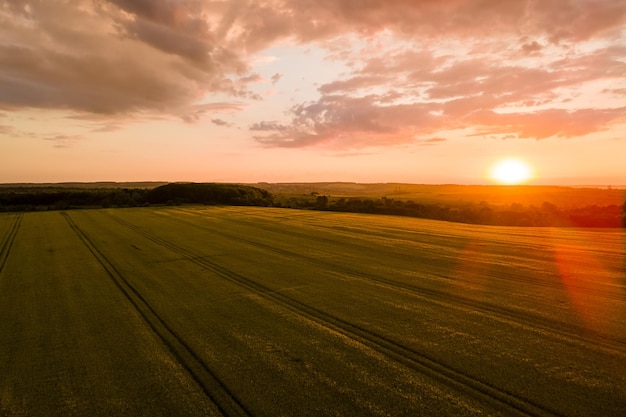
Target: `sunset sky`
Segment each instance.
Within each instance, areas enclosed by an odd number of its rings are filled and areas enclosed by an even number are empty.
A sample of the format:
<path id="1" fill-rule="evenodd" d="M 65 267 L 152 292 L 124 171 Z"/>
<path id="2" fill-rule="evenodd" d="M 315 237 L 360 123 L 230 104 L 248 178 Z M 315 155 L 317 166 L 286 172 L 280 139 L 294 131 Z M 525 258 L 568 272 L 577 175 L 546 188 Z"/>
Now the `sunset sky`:
<path id="1" fill-rule="evenodd" d="M 0 182 L 123 181 L 285 182 L 335 181 L 487 184 L 489 168 L 503 157 L 518 157 L 533 166 L 535 184 L 626 184 L 626 1 L 620 0 L 151 0 L 0 0 Z"/>

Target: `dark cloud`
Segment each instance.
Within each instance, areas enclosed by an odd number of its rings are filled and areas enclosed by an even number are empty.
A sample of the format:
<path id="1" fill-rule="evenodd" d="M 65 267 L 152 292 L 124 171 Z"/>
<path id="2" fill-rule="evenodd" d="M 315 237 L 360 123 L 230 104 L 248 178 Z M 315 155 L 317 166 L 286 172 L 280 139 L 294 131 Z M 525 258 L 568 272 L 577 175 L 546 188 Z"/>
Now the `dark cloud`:
<path id="1" fill-rule="evenodd" d="M 197 63 L 208 71 L 212 65 L 210 52 L 214 49 L 210 43 L 200 38 L 196 38 L 186 33 L 173 30 L 169 27 L 157 24 L 153 22 L 139 19 L 140 20 L 130 20 L 124 23 L 125 30 L 128 35 L 148 44 L 164 52 L 179 56 L 190 60 Z"/>
<path id="2" fill-rule="evenodd" d="M 523 44 L 521 48 L 523 53 L 528 54 L 532 54 L 538 52 L 542 49 L 542 45 L 536 41 L 534 41 L 530 43 Z"/>
<path id="3" fill-rule="evenodd" d="M 229 127 L 233 125 L 221 119 L 217 118 L 211 120 L 212 123 L 218 126 Z"/>
<path id="4" fill-rule="evenodd" d="M 254 125 L 250 126 L 249 130 L 254 131 L 282 131 L 287 129 L 287 127 L 277 122 L 273 121 L 263 121 L 263 122 L 252 124 Z"/>
<path id="5" fill-rule="evenodd" d="M 15 1 L 0 0 L 0 106 L 11 109 L 30 108 L 51 108 L 103 114 L 127 114 L 147 111 L 161 113 L 177 114 L 207 93 L 223 93 L 241 96 L 252 95 L 242 83 L 235 85 L 230 79 L 232 74 L 244 76 L 247 69 L 237 52 L 217 44 L 202 11 L 206 5 L 204 1 L 103 1 L 79 0 L 72 2 L 56 0 L 29 3 L 19 8 Z"/>
<path id="6" fill-rule="evenodd" d="M 280 73 L 276 73 L 271 77 L 271 81 L 274 86 L 283 76 L 284 75 Z"/>
<path id="7" fill-rule="evenodd" d="M 151 21 L 168 27 L 177 28 L 188 33 L 202 35 L 207 33 L 208 29 L 208 23 L 200 16 L 203 10 L 204 2 L 196 0 L 187 0 L 183 1 L 175 0 L 108 0 L 108 2 L 116 5 L 125 11 L 134 15 L 139 18 Z"/>
<path id="8" fill-rule="evenodd" d="M 129 57 L 125 59 L 100 56 L 81 56 L 55 51 L 36 51 L 30 48 L 14 46 L 0 46 L 0 59 L 3 63 L 0 80 L 0 102 L 11 107 L 69 108 L 91 112 L 111 114 L 144 109 L 160 109 L 167 103 L 173 106 L 179 105 L 196 92 L 192 87 L 178 82 L 179 76 L 165 68 L 161 71 L 149 71 L 149 65 L 136 58 Z"/>

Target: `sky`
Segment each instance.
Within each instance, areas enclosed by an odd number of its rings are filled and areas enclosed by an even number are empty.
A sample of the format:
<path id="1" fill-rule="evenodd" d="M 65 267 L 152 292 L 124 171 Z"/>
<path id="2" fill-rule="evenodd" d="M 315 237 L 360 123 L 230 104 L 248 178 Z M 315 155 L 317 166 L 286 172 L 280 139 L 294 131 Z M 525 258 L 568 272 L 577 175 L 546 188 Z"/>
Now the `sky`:
<path id="1" fill-rule="evenodd" d="M 593 185 L 626 185 L 626 1 L 620 0 L 329 0 L 0 0 L 0 183 L 84 181 L 308 182 L 327 181 L 489 184 L 488 170 L 502 158 L 515 157 L 531 165 L 534 184 Z"/>

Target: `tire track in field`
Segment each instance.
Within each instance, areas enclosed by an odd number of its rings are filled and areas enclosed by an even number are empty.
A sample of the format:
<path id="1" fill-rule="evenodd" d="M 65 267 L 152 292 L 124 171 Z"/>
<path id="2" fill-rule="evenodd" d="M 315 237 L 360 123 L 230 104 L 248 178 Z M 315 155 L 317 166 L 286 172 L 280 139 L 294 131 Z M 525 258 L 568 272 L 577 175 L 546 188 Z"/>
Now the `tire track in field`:
<path id="1" fill-rule="evenodd" d="M 333 239 L 299 232 L 295 230 L 290 230 L 289 233 L 292 236 L 327 244 L 336 245 L 337 241 Z M 272 233 L 281 234 L 283 231 L 274 227 L 262 225 L 257 222 L 252 222 L 239 219 L 227 219 L 238 224 L 244 223 L 250 227 Z M 204 211 L 193 210 L 182 208 L 174 208 L 172 211 L 185 213 L 204 218 L 210 218 L 223 221 L 224 217 L 217 216 L 209 214 Z M 362 245 L 351 242 L 343 242 L 342 245 L 348 245 L 359 251 L 367 250 L 371 252 L 371 247 L 366 245 Z M 326 226 L 314 225 L 309 226 L 317 231 L 324 233 L 326 228 L 335 231 L 339 229 Z M 386 254 L 393 258 L 405 261 L 407 257 L 394 252 L 390 252 Z M 266 221 L 267 217 L 256 214 L 249 214 L 249 217 L 254 217 Z M 371 232 L 364 231 L 364 234 L 376 237 L 381 237 L 380 234 L 375 234 Z M 314 214 L 306 217 L 316 217 Z M 290 216 L 289 220 L 294 220 Z M 181 219 L 179 221 L 185 221 Z"/>
<path id="2" fill-rule="evenodd" d="M 559 413 L 531 400 L 507 391 L 451 367 L 442 362 L 400 344 L 384 336 L 379 335 L 359 326 L 303 303 L 222 266 L 206 258 L 187 250 L 145 230 L 140 227 L 111 215 L 119 224 L 153 242 L 179 255 L 183 258 L 214 273 L 223 278 L 255 294 L 271 301 L 302 317 L 323 327 L 341 334 L 368 347 L 401 364 L 476 398 L 503 406 L 512 413 L 534 416 L 557 416 Z"/>
<path id="3" fill-rule="evenodd" d="M 540 287 L 556 290 L 562 290 L 562 282 L 553 282 L 535 278 L 531 275 L 523 277 L 513 276 L 503 273 L 492 273 L 489 278 L 494 278 L 509 282 L 517 282 L 521 284 L 529 284 Z M 588 294 L 592 293 L 614 301 L 623 301 L 623 296 L 612 291 L 583 285 L 578 285 L 574 283 L 570 283 L 568 287 Z M 319 230 L 329 229 L 333 231 L 339 231 L 349 235 L 356 234 L 350 228 L 342 226 L 333 227 L 321 224 L 311 226 Z M 298 236 L 307 239 L 311 239 L 320 242 L 332 242 L 332 239 L 327 239 L 321 236 L 301 233 L 294 231 L 289 232 L 294 236 Z M 358 233 L 377 238 L 386 238 L 385 234 L 377 231 L 363 230 Z M 257 223 L 246 223 L 254 227 L 270 232 L 277 233 L 276 228 L 272 228 L 271 225 L 260 225 Z M 392 252 L 387 254 L 396 259 L 404 260 L 406 257 L 399 253 Z M 353 247 L 361 249 L 368 249 L 368 247 L 363 245 L 357 245 L 353 243 L 348 243 Z M 189 213 L 194 212 L 180 208 L 177 210 Z M 430 236 L 430 233 L 420 233 L 419 236 Z M 550 259 L 554 262 L 554 254 L 550 254 Z M 438 239 L 447 235 L 437 235 Z M 412 239 L 402 239 L 412 243 Z M 200 215 L 196 211 L 195 215 Z M 488 245 L 490 242 L 484 243 Z"/>
<path id="4" fill-rule="evenodd" d="M 117 287 L 149 326 L 152 331 L 158 336 L 180 364 L 184 368 L 200 387 L 204 393 L 217 407 L 224 416 L 253 416 L 230 390 L 224 385 L 202 360 L 180 336 L 176 334 L 173 330 L 151 306 L 141 294 L 104 255 L 66 212 L 60 212 L 70 227 L 96 259 Z"/>
<path id="5" fill-rule="evenodd" d="M 523 284 L 530 284 L 534 286 L 558 290 L 562 289 L 562 282 L 554 282 L 521 277 L 492 273 L 489 278 L 494 278 L 508 282 L 517 282 Z M 593 293 L 608 299 L 619 301 L 623 300 L 622 296 L 611 291 L 585 286 L 578 285 L 571 283 L 570 288 L 586 293 L 586 294 Z M 298 232 L 294 230 L 290 230 L 290 235 L 322 243 L 336 244 L 335 240 Z M 334 227 L 319 225 L 313 225 L 310 227 L 322 232 L 326 229 L 342 232 L 346 235 L 355 234 L 354 232 L 345 227 L 340 226 Z M 257 229 L 272 233 L 281 233 L 281 231 L 269 225 L 262 225 L 257 222 L 246 222 L 246 224 Z M 173 210 L 197 216 L 217 218 L 204 213 L 200 213 L 196 210 L 191 210 L 183 208 L 177 208 Z M 371 247 L 350 242 L 345 242 L 344 245 L 348 245 L 360 251 L 365 250 L 371 251 Z M 385 235 L 378 232 L 363 230 L 360 234 L 373 237 L 385 238 Z M 404 261 L 407 257 L 399 253 L 387 252 L 389 257 Z M 249 215 L 262 219 L 268 219 L 255 213 Z M 397 239 L 414 243 L 411 239 Z M 420 235 L 431 236 L 426 233 L 420 233 Z M 421 262 L 427 262 L 429 259 L 422 259 Z M 438 237 L 444 237 L 447 235 L 438 235 Z"/>
<path id="6" fill-rule="evenodd" d="M 494 278 L 510 282 L 518 282 L 522 284 L 531 284 L 535 286 L 559 290 L 562 288 L 562 284 L 531 278 L 520 278 L 504 274 L 491 274 L 489 278 Z M 323 243 L 336 244 L 336 241 L 317 235 L 302 233 L 291 229 L 288 233 L 292 236 Z M 591 291 L 614 300 L 621 301 L 621 297 L 611 292 L 601 291 L 597 289 L 572 285 L 572 288 L 578 289 L 587 293 Z M 333 231 L 339 231 L 348 234 L 355 234 L 347 228 L 341 226 L 335 227 L 320 225 L 312 225 L 312 227 L 318 230 L 329 229 Z M 257 229 L 272 233 L 281 233 L 281 231 L 271 226 L 260 225 L 257 223 L 246 222 L 246 224 Z M 200 213 L 197 211 L 180 208 L 174 210 L 198 216 L 210 217 L 204 213 Z M 350 242 L 344 243 L 359 250 L 371 250 L 370 246 L 357 244 Z M 387 252 L 387 256 L 403 261 L 406 260 L 406 256 L 399 253 L 391 252 Z M 385 234 L 364 230 L 362 234 L 373 237 L 379 237 L 386 238 Z M 409 239 L 401 239 L 412 243 L 414 242 Z M 256 215 L 257 218 L 263 219 L 263 216 Z M 428 261 L 422 258 L 423 263 Z M 431 264 L 436 266 L 436 263 Z"/>
<path id="7" fill-rule="evenodd" d="M 626 341 L 613 338 L 586 328 L 554 320 L 543 316 L 506 307 L 483 301 L 479 301 L 457 294 L 453 294 L 440 290 L 421 287 L 403 283 L 353 269 L 348 266 L 333 263 L 269 245 L 216 229 L 201 226 L 195 223 L 182 219 L 176 220 L 234 241 L 240 242 L 314 265 L 342 273 L 358 280 L 365 281 L 387 288 L 408 293 L 419 299 L 457 310 L 477 312 L 488 318 L 537 332 L 546 331 L 561 340 L 577 343 L 586 348 L 596 349 L 601 348 L 620 355 L 626 358 Z M 127 226 L 135 226 L 111 215 L 117 221 Z"/>
<path id="8" fill-rule="evenodd" d="M 15 218 L 8 233 L 5 236 L 0 246 L 0 273 L 1 273 L 5 265 L 14 242 L 21 225 L 23 216 L 23 213 L 18 213 L 20 214 L 15 215 Z"/>

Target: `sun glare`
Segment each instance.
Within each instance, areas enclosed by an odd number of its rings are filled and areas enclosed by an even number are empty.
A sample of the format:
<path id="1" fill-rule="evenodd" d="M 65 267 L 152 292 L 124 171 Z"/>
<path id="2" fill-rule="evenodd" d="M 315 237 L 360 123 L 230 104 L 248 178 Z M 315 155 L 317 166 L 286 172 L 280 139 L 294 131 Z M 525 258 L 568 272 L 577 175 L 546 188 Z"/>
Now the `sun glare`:
<path id="1" fill-rule="evenodd" d="M 525 162 L 519 159 L 513 158 L 508 158 L 499 161 L 491 168 L 490 175 L 491 179 L 499 183 L 509 185 L 514 185 L 523 183 L 529 180 L 532 176 L 532 171 L 529 165 Z"/>

